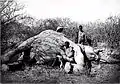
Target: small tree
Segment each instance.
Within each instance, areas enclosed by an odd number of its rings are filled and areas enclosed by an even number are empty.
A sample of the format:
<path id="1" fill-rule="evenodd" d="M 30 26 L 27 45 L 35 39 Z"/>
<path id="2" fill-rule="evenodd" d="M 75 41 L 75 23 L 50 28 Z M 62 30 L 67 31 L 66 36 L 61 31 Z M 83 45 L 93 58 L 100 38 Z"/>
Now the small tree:
<path id="1" fill-rule="evenodd" d="M 0 50 L 4 50 L 6 46 L 6 49 L 8 45 L 6 44 L 9 44 L 8 41 L 9 38 L 13 36 L 18 25 L 17 26 L 18 22 L 17 24 L 17 18 L 21 16 L 23 14 L 20 14 L 20 10 L 22 10 L 24 6 L 20 4 L 19 4 L 14 0 L 4 0 L 0 1 L 0 3 L 1 7 L 0 5 L 1 9 L 0 7 L 0 16 L 1 20 L 0 18 L 1 22 L 1 45 L 2 49 Z"/>
<path id="2" fill-rule="evenodd" d="M 16 13 L 24 8 L 24 6 L 19 4 L 13 0 L 3 0 L 1 3 L 1 8 L 0 12 L 1 16 L 1 24 L 4 25 L 11 22 L 16 20 L 17 17 L 21 15 L 21 14 Z"/>

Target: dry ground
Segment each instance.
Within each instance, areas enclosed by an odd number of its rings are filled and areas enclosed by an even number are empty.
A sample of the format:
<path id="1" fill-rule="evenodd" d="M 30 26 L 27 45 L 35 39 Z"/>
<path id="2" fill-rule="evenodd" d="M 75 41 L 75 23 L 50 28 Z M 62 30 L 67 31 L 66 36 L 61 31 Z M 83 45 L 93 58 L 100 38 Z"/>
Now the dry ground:
<path id="1" fill-rule="evenodd" d="M 31 67 L 27 68 L 23 71 L 17 70 L 19 71 L 13 71 L 15 72 L 11 71 L 3 72 L 1 74 L 1 82 L 4 83 L 38 83 L 51 84 L 49 83 L 53 84 L 55 83 L 60 84 L 58 83 L 62 84 L 65 83 L 69 84 L 74 83 L 96 83 L 94 84 L 103 83 L 120 83 L 120 63 L 112 64 L 103 64 L 102 62 L 100 69 L 96 68 L 97 67 L 92 68 L 91 76 L 89 76 L 82 74 L 69 74 L 65 73 L 62 69 L 61 71 L 58 67 L 53 67 L 45 65 L 34 65 Z M 116 55 L 118 56 L 111 56 L 118 59 L 120 59 L 120 55 Z M 106 50 L 105 52 L 107 52 Z"/>
<path id="2" fill-rule="evenodd" d="M 61 71 L 59 68 L 55 68 L 44 65 L 34 65 L 34 66 L 30 68 L 32 69 L 27 69 L 23 71 L 18 71 L 12 72 L 10 71 L 6 72 L 2 72 L 1 77 L 1 82 L 6 83 L 44 83 L 46 84 L 53 83 L 51 84 L 56 83 L 65 83 L 69 84 L 74 83 L 120 83 L 120 64 L 101 64 L 101 69 L 94 71 L 96 69 L 92 69 L 92 73 L 91 71 L 92 76 L 89 76 L 82 74 L 77 75 L 73 74 L 67 74 L 63 72 L 65 71 Z"/>

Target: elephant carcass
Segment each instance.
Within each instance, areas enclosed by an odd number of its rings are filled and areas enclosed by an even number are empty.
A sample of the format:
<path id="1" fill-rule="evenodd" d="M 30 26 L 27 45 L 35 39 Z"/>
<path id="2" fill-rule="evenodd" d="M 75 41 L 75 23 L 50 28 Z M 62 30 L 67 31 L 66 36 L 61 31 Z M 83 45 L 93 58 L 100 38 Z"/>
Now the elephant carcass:
<path id="1" fill-rule="evenodd" d="M 60 55 L 64 54 L 60 52 L 62 51 L 60 48 L 64 43 L 65 42 L 67 41 L 70 42 L 70 46 L 72 46 L 73 47 L 75 52 L 74 57 L 75 61 L 79 66 L 83 67 L 84 63 L 84 57 L 81 51 L 79 46 L 64 36 L 64 34 L 51 30 L 46 30 L 42 32 L 41 33 L 26 40 L 19 45 L 16 49 L 12 50 L 7 53 L 5 53 L 2 57 L 1 55 L 2 63 L 2 64 L 6 64 L 9 63 L 10 60 L 14 55 L 24 52 L 24 55 L 22 55 L 25 59 L 25 57 L 30 58 L 27 56 L 32 55 L 34 55 L 33 58 L 34 56 L 40 58 L 42 57 L 47 58 L 47 57 L 51 58 L 56 56 L 56 54 L 62 54 Z"/>
<path id="2" fill-rule="evenodd" d="M 84 57 L 78 45 L 77 45 L 73 42 L 64 36 L 64 34 L 56 32 L 56 31 L 51 30 L 48 30 L 44 31 L 39 34 L 39 38 L 36 39 L 32 42 L 31 46 L 33 46 L 32 52 L 36 53 L 38 55 L 36 56 L 42 57 L 40 56 L 49 57 L 51 58 L 56 56 L 56 54 L 60 53 L 61 55 L 64 53 L 61 53 L 61 48 L 60 48 L 64 43 L 65 42 L 67 41 L 70 42 L 70 47 L 71 45 L 74 49 L 75 53 L 74 57 L 77 64 L 83 65 L 84 63 Z"/>

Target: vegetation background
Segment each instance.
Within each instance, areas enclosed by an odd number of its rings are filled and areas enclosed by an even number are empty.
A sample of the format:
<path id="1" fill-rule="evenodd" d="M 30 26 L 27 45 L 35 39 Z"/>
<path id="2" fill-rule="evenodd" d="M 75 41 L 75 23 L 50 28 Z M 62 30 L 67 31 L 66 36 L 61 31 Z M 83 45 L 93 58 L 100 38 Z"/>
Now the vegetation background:
<path id="1" fill-rule="evenodd" d="M 17 13 L 20 11 L 24 8 L 24 6 L 20 4 L 19 4 L 13 0 L 6 0 L 2 2 L 1 19 L 1 53 L 3 54 L 5 50 L 18 43 L 19 42 L 23 41 L 33 36 L 38 34 L 43 31 L 49 29 L 56 30 L 57 27 L 60 26 L 66 27 L 64 33 L 68 38 L 75 42 L 76 40 L 76 32 L 78 31 L 78 27 L 80 24 L 83 25 L 83 29 L 86 33 L 92 40 L 93 46 L 97 46 L 98 41 L 99 42 L 106 43 L 109 47 L 114 48 L 119 48 L 120 44 L 120 14 L 115 16 L 109 16 L 104 23 L 98 20 L 92 23 L 93 22 L 91 22 L 84 24 L 79 23 L 75 22 L 74 22 L 69 18 L 56 18 L 40 19 L 39 20 L 32 17 L 28 15 Z"/>
<path id="2" fill-rule="evenodd" d="M 88 36 L 92 39 L 92 43 L 94 47 L 96 47 L 100 44 L 98 43 L 103 43 L 109 47 L 113 49 L 116 49 L 120 51 L 120 14 L 119 14 L 115 16 L 110 16 L 104 21 L 106 22 L 101 22 L 100 20 L 94 21 L 96 22 L 91 22 L 84 24 L 78 23 L 73 21 L 69 18 L 61 18 L 57 17 L 55 18 L 41 19 L 37 19 L 32 17 L 28 15 L 18 13 L 24 8 L 24 6 L 20 4 L 13 0 L 2 0 L 4 1 L 0 1 L 1 7 L 0 11 L 1 17 L 1 54 L 3 54 L 7 52 L 11 49 L 15 48 L 18 44 L 31 37 L 38 34 L 43 31 L 48 29 L 57 30 L 55 29 L 59 26 L 68 27 L 66 28 L 65 28 L 63 33 L 67 36 L 66 37 L 70 39 L 74 42 L 76 42 L 76 37 L 79 25 L 83 25 L 83 29 Z"/>

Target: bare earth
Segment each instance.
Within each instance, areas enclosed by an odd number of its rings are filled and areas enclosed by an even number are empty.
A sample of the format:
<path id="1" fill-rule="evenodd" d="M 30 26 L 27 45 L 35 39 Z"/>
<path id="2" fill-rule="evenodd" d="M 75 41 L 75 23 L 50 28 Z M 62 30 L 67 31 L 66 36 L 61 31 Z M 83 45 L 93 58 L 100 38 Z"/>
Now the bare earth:
<path id="1" fill-rule="evenodd" d="M 46 84 L 53 83 L 51 84 L 56 83 L 65 83 L 69 84 L 74 83 L 120 83 L 120 64 L 101 64 L 102 67 L 99 70 L 94 68 L 93 70 L 92 68 L 92 73 L 91 71 L 92 76 L 89 76 L 82 74 L 77 75 L 73 74 L 69 74 L 63 73 L 65 72 L 59 69 L 60 68 L 55 68 L 44 65 L 35 65 L 29 69 L 27 69 L 23 71 L 18 71 L 12 72 L 10 71 L 6 72 L 2 72 L 1 77 L 1 82 L 6 83 L 44 83 Z M 95 70 L 97 71 L 94 71 Z"/>

